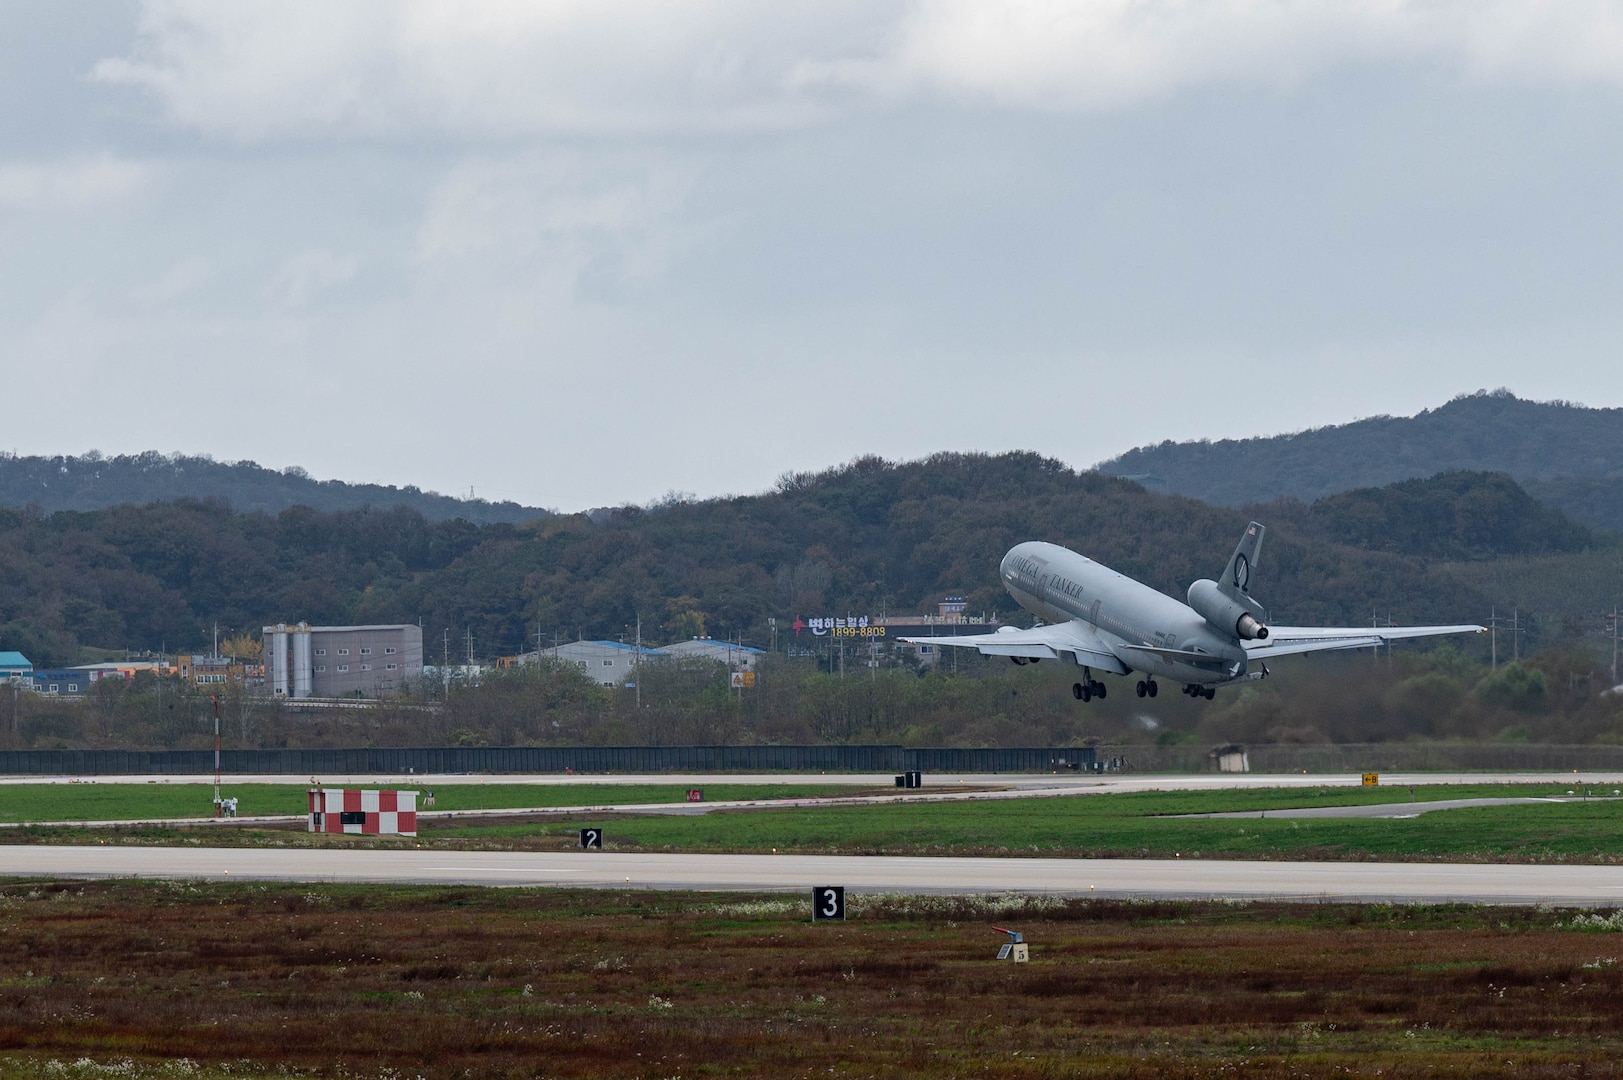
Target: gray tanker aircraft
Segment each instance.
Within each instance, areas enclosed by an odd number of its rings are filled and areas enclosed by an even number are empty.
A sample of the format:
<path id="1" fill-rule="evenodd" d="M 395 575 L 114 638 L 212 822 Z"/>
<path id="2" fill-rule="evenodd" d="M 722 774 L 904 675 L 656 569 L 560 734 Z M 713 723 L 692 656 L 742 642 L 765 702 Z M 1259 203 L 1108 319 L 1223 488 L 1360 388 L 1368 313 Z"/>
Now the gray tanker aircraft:
<path id="1" fill-rule="evenodd" d="M 1072 687 L 1076 699 L 1106 698 L 1107 687 L 1093 676 L 1094 669 L 1123 676 L 1138 672 L 1146 676 L 1135 685 L 1138 697 L 1157 696 L 1157 676 L 1182 683 L 1184 694 L 1212 699 L 1217 686 L 1267 677 L 1267 657 L 1374 646 L 1398 639 L 1485 631 L 1480 625 L 1389 627 L 1270 627 L 1267 612 L 1248 592 L 1265 530 L 1261 523 L 1250 523 L 1219 581 L 1199 579 L 1189 587 L 1186 604 L 1064 547 L 1044 542 L 1023 542 L 1008 551 L 999 570 L 1006 588 L 1019 605 L 1047 623 L 1028 630 L 1005 627 L 994 633 L 970 636 L 901 638 L 915 644 L 973 648 L 985 655 L 1008 656 L 1017 666 L 1046 659 L 1070 659 L 1082 668 L 1082 680 Z"/>

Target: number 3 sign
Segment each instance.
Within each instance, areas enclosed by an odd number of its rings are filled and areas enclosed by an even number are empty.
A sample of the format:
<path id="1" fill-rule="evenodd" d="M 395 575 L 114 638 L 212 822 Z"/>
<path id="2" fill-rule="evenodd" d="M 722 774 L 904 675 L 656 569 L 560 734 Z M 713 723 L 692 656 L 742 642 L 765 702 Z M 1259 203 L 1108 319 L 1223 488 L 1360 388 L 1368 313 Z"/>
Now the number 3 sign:
<path id="1" fill-rule="evenodd" d="M 835 920 L 844 921 L 846 917 L 845 910 L 845 889 L 841 887 L 817 887 L 812 890 L 814 921 Z"/>

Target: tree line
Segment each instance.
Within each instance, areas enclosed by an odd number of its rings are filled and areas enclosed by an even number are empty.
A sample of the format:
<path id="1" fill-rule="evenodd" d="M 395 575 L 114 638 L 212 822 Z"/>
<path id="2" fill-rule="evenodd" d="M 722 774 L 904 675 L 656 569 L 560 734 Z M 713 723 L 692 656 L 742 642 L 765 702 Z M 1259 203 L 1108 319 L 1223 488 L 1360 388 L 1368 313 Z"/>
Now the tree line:
<path id="1" fill-rule="evenodd" d="M 1565 743 L 1615 742 L 1623 738 L 1623 695 L 1612 692 L 1609 670 L 1588 650 L 1557 644 L 1521 660 L 1492 666 L 1472 649 L 1445 642 L 1440 647 L 1285 658 L 1275 662 L 1270 679 L 1221 690 L 1212 703 L 1169 694 L 1138 700 L 1125 680 L 1110 680 L 1111 696 L 1082 706 L 1068 692 L 1075 672 L 1053 663 L 1021 668 L 991 658 L 968 658 L 958 671 L 872 670 L 841 676 L 808 661 L 770 655 L 761 662 L 756 687 L 734 690 L 725 665 L 698 657 L 646 665 L 639 691 L 598 685 L 572 664 L 544 662 L 492 672 L 476 682 L 424 682 L 369 709 L 302 711 L 231 684 L 217 691 L 226 747 L 845 744 L 886 743 L 920 746 L 1347 743 L 1422 739 Z M 0 746 L 8 748 L 99 748 L 208 749 L 214 737 L 211 690 L 141 675 L 132 681 L 102 680 L 81 700 L 0 694 Z"/>
<path id="2" fill-rule="evenodd" d="M 701 633 L 763 645 L 797 616 L 902 613 L 929 610 L 946 594 L 963 595 L 971 612 L 1023 620 L 996 578 L 1000 556 L 1020 539 L 1041 538 L 1065 544 L 1179 598 L 1192 579 L 1218 573 L 1248 519 L 1247 513 L 1168 495 L 1032 454 L 944 454 L 906 464 L 865 457 L 822 473 L 786 475 L 766 494 L 551 517 L 519 525 L 431 519 L 411 508 L 242 513 L 219 501 L 191 499 L 81 511 L 0 510 L 0 648 L 22 651 L 38 665 L 62 665 L 138 650 L 205 651 L 214 631 L 239 635 L 281 621 L 332 624 L 418 622 L 433 657 L 447 637 L 460 657 L 470 636 L 478 659 L 490 659 L 561 639 L 630 637 L 640 620 L 646 640 L 657 642 Z M 1254 587 L 1280 624 L 1481 621 L 1495 602 L 1482 566 L 1522 567 L 1539 558 L 1594 557 L 1604 580 L 1617 550 L 1611 535 L 1596 533 L 1535 502 L 1502 474 L 1456 473 L 1306 504 L 1279 503 L 1260 511 L 1271 527 Z M 1562 611 L 1538 613 L 1530 646 L 1558 632 Z"/>
<path id="3" fill-rule="evenodd" d="M 303 468 L 292 466 L 278 470 L 261 466 L 252 461 L 219 462 L 206 455 L 163 454 L 153 451 L 108 457 L 94 450 L 82 455 L 32 456 L 0 453 L 0 505 L 18 507 L 35 506 L 47 513 L 59 510 L 94 510 L 123 504 L 186 499 L 217 499 L 240 510 L 274 513 L 300 505 L 330 511 L 406 505 L 434 521 L 459 518 L 480 523 L 519 523 L 548 515 L 551 511 L 521 506 L 512 502 L 448 496 L 418 488 L 314 479 Z"/>

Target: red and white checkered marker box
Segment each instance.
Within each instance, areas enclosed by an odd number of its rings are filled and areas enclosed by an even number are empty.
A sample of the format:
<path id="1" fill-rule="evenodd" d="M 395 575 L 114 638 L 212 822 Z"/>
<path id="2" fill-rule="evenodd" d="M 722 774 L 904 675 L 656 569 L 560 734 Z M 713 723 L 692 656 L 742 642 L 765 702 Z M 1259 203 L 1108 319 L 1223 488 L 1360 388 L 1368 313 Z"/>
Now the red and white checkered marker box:
<path id="1" fill-rule="evenodd" d="M 416 791 L 310 788 L 308 792 L 309 831 L 317 832 L 416 836 Z"/>

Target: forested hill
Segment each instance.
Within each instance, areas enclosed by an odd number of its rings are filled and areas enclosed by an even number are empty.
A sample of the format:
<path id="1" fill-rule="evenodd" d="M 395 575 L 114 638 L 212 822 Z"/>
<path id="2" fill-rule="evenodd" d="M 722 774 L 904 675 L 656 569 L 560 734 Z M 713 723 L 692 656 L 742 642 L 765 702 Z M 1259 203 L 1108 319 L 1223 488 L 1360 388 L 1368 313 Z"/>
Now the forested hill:
<path id="1" fill-rule="evenodd" d="M 1594 532 L 1561 512 L 1537 502 L 1510 477 L 1501 473 L 1450 471 L 1425 479 L 1404 481 L 1381 488 L 1358 489 L 1329 496 L 1309 505 L 1288 498 L 1252 509 L 1275 528 L 1289 528 L 1303 537 L 1365 549 L 1444 560 L 1467 561 L 1577 553 L 1596 547 L 1599 542 Z"/>
<path id="2" fill-rule="evenodd" d="M 93 510 L 128 503 L 140 504 L 183 499 L 221 499 L 239 511 L 279 512 L 298 505 L 329 511 L 407 506 L 432 521 L 460 518 L 479 524 L 527 522 L 550 512 L 507 502 L 461 499 L 405 487 L 315 480 L 299 467 L 278 471 L 247 461 L 223 464 L 206 457 L 161 454 L 156 452 L 108 457 L 92 451 L 88 455 L 49 457 L 0 454 L 0 506 L 19 507 L 36 506 L 44 511 Z"/>
<path id="3" fill-rule="evenodd" d="M 428 642 L 474 638 L 476 655 L 486 658 L 519 651 L 528 641 L 628 635 L 640 616 L 646 637 L 657 642 L 700 632 L 766 645 L 770 618 L 785 628 L 795 617 L 928 611 L 948 592 L 966 595 L 972 612 L 1017 615 L 996 577 L 1000 556 L 1017 541 L 1042 538 L 1068 545 L 1180 598 L 1192 579 L 1219 573 L 1248 519 L 1242 514 L 1023 453 L 994 456 L 947 454 L 900 465 L 869 457 L 823 473 L 792 476 L 762 495 L 546 518 L 526 525 L 431 522 L 416 510 L 237 512 L 220 503 L 185 501 L 77 512 L 0 511 L 0 649 L 19 649 L 41 664 L 73 661 L 81 647 L 185 649 L 207 643 L 212 625 L 238 633 L 282 620 L 319 623 L 422 622 Z M 1451 479 L 1448 491 L 1417 500 L 1411 492 L 1371 493 L 1355 505 L 1325 511 L 1281 505 L 1255 578 L 1257 591 L 1280 623 L 1364 623 L 1374 608 L 1400 622 L 1480 620 L 1495 601 L 1423 557 L 1477 558 L 1570 551 L 1588 544 L 1587 535 L 1533 503 L 1500 477 Z M 1436 548 L 1435 523 L 1414 520 L 1415 507 L 1433 497 L 1451 499 L 1459 547 Z M 1331 541 L 1350 518 L 1375 520 L 1364 548 Z M 1486 531 L 1469 526 L 1473 512 L 1487 506 L 1499 524 Z M 1417 536 L 1430 546 L 1423 553 L 1404 550 Z"/>
<path id="4" fill-rule="evenodd" d="M 1218 505 L 1241 506 L 1288 496 L 1307 501 L 1358 488 L 1375 487 L 1450 470 L 1483 470 L 1506 473 L 1526 485 L 1532 495 L 1592 525 L 1623 530 L 1623 409 L 1594 409 L 1563 402 L 1542 403 L 1523 400 L 1503 390 L 1464 396 L 1410 418 L 1385 416 L 1285 435 L 1232 440 L 1173 443 L 1137 448 L 1096 467 L 1102 474 L 1142 476 L 1158 490 L 1192 496 Z"/>

